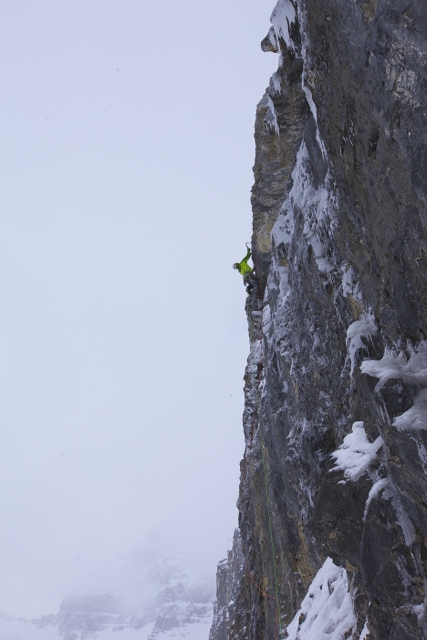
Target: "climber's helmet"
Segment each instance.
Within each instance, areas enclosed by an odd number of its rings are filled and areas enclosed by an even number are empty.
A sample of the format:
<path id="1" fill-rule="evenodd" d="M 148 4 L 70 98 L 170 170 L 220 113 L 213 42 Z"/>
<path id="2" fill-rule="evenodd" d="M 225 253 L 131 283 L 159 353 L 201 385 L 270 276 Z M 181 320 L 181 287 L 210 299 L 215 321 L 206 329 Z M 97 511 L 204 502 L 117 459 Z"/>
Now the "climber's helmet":
<path id="1" fill-rule="evenodd" d="M 239 267 L 239 263 L 234 263 L 233 265 L 233 269 L 238 269 Z"/>

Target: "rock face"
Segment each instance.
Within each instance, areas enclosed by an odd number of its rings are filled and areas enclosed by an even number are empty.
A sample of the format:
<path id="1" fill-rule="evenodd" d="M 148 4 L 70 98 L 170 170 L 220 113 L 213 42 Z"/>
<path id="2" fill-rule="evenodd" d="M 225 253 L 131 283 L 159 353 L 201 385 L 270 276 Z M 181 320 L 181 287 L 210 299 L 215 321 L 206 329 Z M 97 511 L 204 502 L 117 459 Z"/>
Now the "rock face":
<path id="1" fill-rule="evenodd" d="M 229 561 L 219 569 L 217 614 L 210 638 L 333 640 L 409 640 L 427 638 L 427 274 L 427 4 L 422 0 L 279 0 L 271 17 L 272 27 L 262 43 L 262 50 L 279 53 L 279 67 L 257 109 L 255 177 L 252 199 L 254 220 L 253 255 L 259 287 L 246 304 L 251 348 L 245 375 L 244 429 L 246 446 L 240 474 L 239 535 Z M 243 560 L 233 564 L 241 543 Z"/>
<path id="2" fill-rule="evenodd" d="M 218 564 L 217 575 L 217 591 L 212 625 L 210 635 L 210 640 L 227 640 L 231 637 L 234 637 L 234 633 L 237 628 L 242 629 L 246 628 L 248 620 L 249 601 L 244 607 L 242 599 L 248 591 L 249 584 L 247 582 L 249 578 L 244 557 L 242 551 L 242 543 L 240 534 L 237 529 L 234 534 L 232 550 L 228 552 L 228 558 Z M 239 605 L 236 609 L 236 602 L 239 598 Z"/>

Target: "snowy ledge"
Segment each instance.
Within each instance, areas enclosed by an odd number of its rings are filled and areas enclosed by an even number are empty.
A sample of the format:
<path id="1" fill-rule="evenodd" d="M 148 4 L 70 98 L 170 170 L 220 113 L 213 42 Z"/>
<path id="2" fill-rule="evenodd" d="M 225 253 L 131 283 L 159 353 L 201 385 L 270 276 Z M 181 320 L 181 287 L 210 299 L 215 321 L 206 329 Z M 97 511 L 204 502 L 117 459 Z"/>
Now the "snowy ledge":
<path id="1" fill-rule="evenodd" d="M 394 351 L 386 349 L 382 360 L 366 360 L 360 365 L 361 372 L 377 378 L 379 380 L 374 390 L 379 391 L 385 385 L 388 380 L 397 380 L 417 386 L 421 389 L 415 398 L 413 406 L 400 416 L 394 418 L 391 424 L 400 430 L 412 429 L 421 430 L 427 429 L 427 342 L 423 341 L 415 348 L 410 346 L 405 353 L 401 351 Z"/>
<path id="2" fill-rule="evenodd" d="M 348 632 L 354 631 L 356 624 L 353 601 L 350 593 L 347 575 L 347 571 L 343 568 L 335 565 L 331 558 L 327 558 L 313 580 L 303 601 L 300 608 L 287 628 L 288 640 L 341 640 L 352 635 Z"/>
<path id="3" fill-rule="evenodd" d="M 335 458 L 336 464 L 330 471 L 344 471 L 344 477 L 352 482 L 356 482 L 367 470 L 376 457 L 378 451 L 384 443 L 383 439 L 379 436 L 372 444 L 368 439 L 364 427 L 363 421 L 358 421 L 353 423 L 352 428 L 352 432 L 345 437 L 341 446 L 330 455 Z M 345 480 L 341 480 L 340 483 L 345 483 Z"/>

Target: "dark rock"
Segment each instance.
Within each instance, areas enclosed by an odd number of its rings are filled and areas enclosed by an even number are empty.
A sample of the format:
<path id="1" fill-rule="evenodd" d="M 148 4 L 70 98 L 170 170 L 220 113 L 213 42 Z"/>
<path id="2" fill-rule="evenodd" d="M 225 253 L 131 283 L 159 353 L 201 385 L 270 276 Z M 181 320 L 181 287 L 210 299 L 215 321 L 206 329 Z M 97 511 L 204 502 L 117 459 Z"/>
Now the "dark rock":
<path id="1" fill-rule="evenodd" d="M 243 423 L 246 446 L 241 468 L 239 507 L 240 540 L 219 570 L 217 615 L 210 640 L 237 638 L 276 640 L 279 635 L 295 640 L 298 626 L 310 640 L 337 632 L 343 638 L 378 640 L 426 639 L 427 561 L 427 337 L 427 4 L 422 0 L 297 0 L 279 0 L 269 34 L 262 42 L 263 51 L 279 51 L 279 67 L 257 109 L 255 129 L 256 148 L 253 195 L 253 256 L 261 294 L 249 296 L 246 307 L 251 345 L 245 376 L 245 405 Z M 319 586 L 334 584 L 347 608 L 336 610 L 335 627 L 318 628 L 310 598 L 329 597 Z M 320 583 L 326 571 L 335 571 L 333 578 Z M 241 543 L 244 560 L 236 565 Z"/>
<path id="2" fill-rule="evenodd" d="M 218 564 L 217 575 L 217 591 L 212 628 L 210 634 L 210 639 L 227 640 L 235 635 L 235 629 L 237 632 L 236 637 L 239 637 L 239 631 L 246 628 L 248 624 L 247 608 L 242 600 L 245 596 L 247 587 L 248 573 L 242 551 L 240 534 L 237 529 L 234 534 L 232 550 L 228 552 L 228 558 Z"/>

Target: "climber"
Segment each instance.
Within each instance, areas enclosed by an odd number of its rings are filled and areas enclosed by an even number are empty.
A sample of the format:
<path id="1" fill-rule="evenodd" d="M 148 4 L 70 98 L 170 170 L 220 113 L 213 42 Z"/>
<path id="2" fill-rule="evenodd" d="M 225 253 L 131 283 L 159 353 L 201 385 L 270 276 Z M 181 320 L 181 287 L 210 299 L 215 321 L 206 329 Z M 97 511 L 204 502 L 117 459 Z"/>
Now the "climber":
<path id="1" fill-rule="evenodd" d="M 251 293 L 255 285 L 254 274 L 254 270 L 248 265 L 248 261 L 251 256 L 251 250 L 246 242 L 247 252 L 246 256 L 242 259 L 240 263 L 234 263 L 233 268 L 239 271 L 239 272 L 243 277 L 244 284 L 246 288 L 247 293 Z"/>

